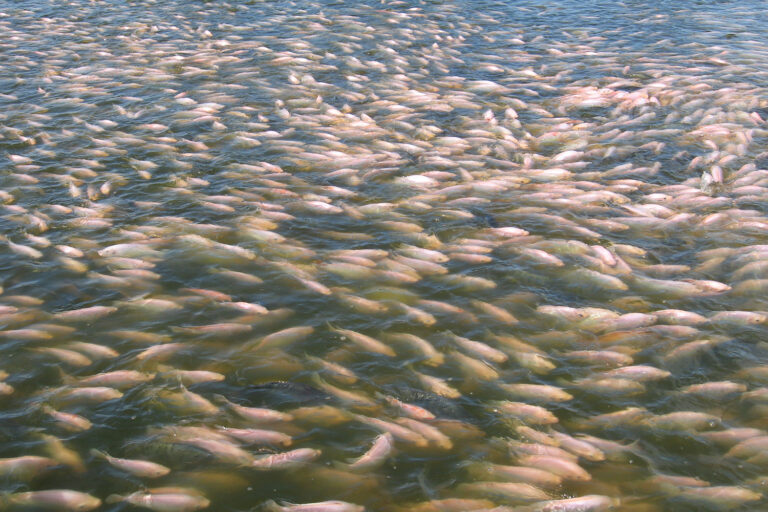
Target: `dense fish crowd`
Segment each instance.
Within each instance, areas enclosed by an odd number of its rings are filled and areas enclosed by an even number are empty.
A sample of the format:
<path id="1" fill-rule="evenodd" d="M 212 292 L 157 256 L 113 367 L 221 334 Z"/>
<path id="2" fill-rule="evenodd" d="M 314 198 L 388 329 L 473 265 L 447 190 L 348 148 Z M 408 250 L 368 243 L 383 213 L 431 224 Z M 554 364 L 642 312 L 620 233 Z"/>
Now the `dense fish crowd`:
<path id="1" fill-rule="evenodd" d="M 764 2 L 645 2 L 293 1 L 18 1 L 0 2 L 0 355 L 0 510 L 88 510 L 352 512 L 540 512 L 762 510 L 768 508 L 768 50 Z"/>

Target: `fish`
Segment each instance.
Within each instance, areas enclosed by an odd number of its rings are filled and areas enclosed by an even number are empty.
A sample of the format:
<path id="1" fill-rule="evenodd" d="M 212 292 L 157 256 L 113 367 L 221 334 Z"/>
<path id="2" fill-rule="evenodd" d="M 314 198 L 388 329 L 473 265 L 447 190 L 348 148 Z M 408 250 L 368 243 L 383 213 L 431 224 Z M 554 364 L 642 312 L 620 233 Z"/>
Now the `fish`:
<path id="1" fill-rule="evenodd" d="M 135 3 L 70 1 L 65 3 L 22 2 L 0 8 L 2 71 L 10 80 L 0 93 L 0 262 L 4 271 L 0 289 L 0 477 L 7 483 L 0 509 L 83 510 L 124 506 L 164 511 L 216 509 L 420 512 L 759 509 L 764 500 L 768 398 L 766 348 L 768 133 L 763 12 L 757 2 L 603 4 L 595 11 L 574 2 L 491 4 L 383 0 L 375 5 L 332 2 Z M 727 466 L 727 481 L 714 481 L 707 469 L 716 460 Z M 672 460 L 657 447 L 674 440 L 683 448 Z"/>
<path id="2" fill-rule="evenodd" d="M 544 500 L 550 497 L 547 493 L 530 484 L 514 482 L 475 482 L 471 483 L 462 483 L 457 487 L 457 491 L 463 495 L 476 496 L 486 496 L 512 502 L 532 502 Z"/>
<path id="3" fill-rule="evenodd" d="M 60 465 L 60 462 L 51 458 L 31 455 L 0 459 L 0 475 L 10 480 L 19 481 L 29 481 L 47 472 Z"/>
<path id="4" fill-rule="evenodd" d="M 280 470 L 294 468 L 303 464 L 313 461 L 321 455 L 321 451 L 316 449 L 304 448 L 300 448 L 290 451 L 261 457 L 254 460 L 247 466 L 259 470 Z"/>
<path id="5" fill-rule="evenodd" d="M 714 486 L 710 487 L 694 487 L 682 489 L 678 496 L 680 499 L 705 506 L 716 506 L 720 508 L 729 508 L 738 507 L 748 503 L 758 501 L 764 498 L 762 494 L 748 489 L 735 486 Z"/>
<path id="6" fill-rule="evenodd" d="M 249 421 L 256 423 L 283 422 L 289 422 L 293 420 L 292 414 L 278 411 L 267 408 L 247 407 L 232 402 L 222 395 L 216 395 L 214 398 L 219 402 L 224 404 L 230 410 L 243 419 Z"/>
<path id="7" fill-rule="evenodd" d="M 314 328 L 310 326 L 298 326 L 284 329 L 270 334 L 256 341 L 253 345 L 253 350 L 261 350 L 272 349 L 281 347 L 298 342 L 306 338 L 314 332 Z"/>
<path id="8" fill-rule="evenodd" d="M 29 507 L 41 509 L 50 509 L 74 511 L 89 511 L 98 508 L 103 503 L 100 499 L 83 492 L 65 489 L 52 489 L 48 490 L 44 490 L 24 492 L 10 494 L 7 499 L 8 503 L 15 506 L 22 507 Z"/>
<path id="9" fill-rule="evenodd" d="M 507 401 L 499 401 L 492 404 L 494 412 L 511 416 L 529 424 L 548 424 L 557 423 L 559 420 L 553 413 L 542 407 L 521 402 Z"/>
<path id="10" fill-rule="evenodd" d="M 533 467 L 547 471 L 561 477 L 565 480 L 580 481 L 589 481 L 593 478 L 589 473 L 574 462 L 570 460 L 546 455 L 525 455 L 519 458 L 519 463 L 524 466 Z"/>
<path id="11" fill-rule="evenodd" d="M 162 465 L 148 461 L 116 458 L 111 456 L 104 452 L 96 449 L 91 449 L 89 453 L 94 457 L 103 459 L 108 462 L 112 466 L 127 472 L 135 476 L 146 478 L 158 478 L 166 475 L 170 473 L 170 469 Z"/>
<path id="12" fill-rule="evenodd" d="M 391 357 L 397 356 L 393 349 L 380 341 L 367 335 L 350 330 L 341 328 L 329 327 L 330 330 L 342 337 L 342 339 L 348 340 L 366 351 Z"/>
<path id="13" fill-rule="evenodd" d="M 259 429 L 243 429 L 227 427 L 219 427 L 219 431 L 227 435 L 231 438 L 250 444 L 267 444 L 285 446 L 290 446 L 293 442 L 292 437 L 281 432 Z"/>
<path id="14" fill-rule="evenodd" d="M 392 435 L 394 439 L 403 443 L 407 443 L 420 448 L 425 448 L 428 444 L 428 439 L 419 433 L 409 428 L 396 423 L 376 418 L 373 418 L 361 415 L 353 415 L 354 419 L 364 424 L 366 424 L 384 433 L 388 433 Z"/>
<path id="15" fill-rule="evenodd" d="M 547 402 L 560 402 L 572 400 L 573 396 L 560 388 L 553 386 L 533 384 L 500 384 L 499 387 L 508 394 L 513 397 L 522 398 L 534 401 Z"/>
<path id="16" fill-rule="evenodd" d="M 578 511 L 589 512 L 600 512 L 613 509 L 621 504 L 620 498 L 614 498 L 598 495 L 586 495 L 580 497 L 551 500 L 534 505 L 532 510 L 536 512 L 574 512 Z"/>
<path id="17" fill-rule="evenodd" d="M 487 463 L 483 463 L 469 467 L 469 473 L 483 479 L 490 479 L 503 481 L 525 483 L 536 487 L 549 489 L 559 487 L 562 483 L 562 478 L 550 472 L 534 468 L 519 466 L 509 466 Z"/>
<path id="18" fill-rule="evenodd" d="M 277 512 L 364 512 L 364 507 L 350 503 L 337 500 L 331 500 L 323 502 L 308 503 L 302 504 L 291 504 L 285 502 L 281 505 L 271 499 L 263 504 L 266 510 Z"/>
<path id="19" fill-rule="evenodd" d="M 192 490 L 184 492 L 184 489 L 168 489 L 167 491 L 162 488 L 148 492 L 139 491 L 126 495 L 119 495 L 115 494 L 108 496 L 104 503 L 117 503 L 124 502 L 139 507 L 162 512 L 190 512 L 207 508 L 210 504 L 210 500 L 198 493 Z"/>
<path id="20" fill-rule="evenodd" d="M 145 373 L 133 370 L 116 370 L 116 371 L 101 373 L 88 376 L 77 379 L 67 375 L 63 375 L 63 380 L 67 383 L 81 387 L 97 387 L 102 386 L 117 389 L 129 389 L 150 381 L 155 377 L 155 373 Z"/>
<path id="21" fill-rule="evenodd" d="M 394 437 L 388 432 L 384 432 L 375 439 L 370 449 L 362 455 L 349 463 L 346 467 L 351 470 L 356 471 L 369 471 L 375 469 L 384 464 L 393 451 L 394 447 Z"/>
<path id="22" fill-rule="evenodd" d="M 47 405 L 41 406 L 41 411 L 53 418 L 60 426 L 67 430 L 75 432 L 89 430 L 92 426 L 92 422 L 80 415 L 58 411 Z"/>

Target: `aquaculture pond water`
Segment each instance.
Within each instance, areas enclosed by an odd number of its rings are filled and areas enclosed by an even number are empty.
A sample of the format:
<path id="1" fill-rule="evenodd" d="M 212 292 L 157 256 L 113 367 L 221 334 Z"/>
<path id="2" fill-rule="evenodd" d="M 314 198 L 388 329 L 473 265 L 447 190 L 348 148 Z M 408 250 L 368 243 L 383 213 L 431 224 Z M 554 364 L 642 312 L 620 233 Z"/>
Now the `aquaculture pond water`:
<path id="1" fill-rule="evenodd" d="M 526 511 L 532 512 L 768 510 L 768 47 L 765 2 L 297 1 L 0 1 L 0 510 L 74 510 L 402 512 Z"/>

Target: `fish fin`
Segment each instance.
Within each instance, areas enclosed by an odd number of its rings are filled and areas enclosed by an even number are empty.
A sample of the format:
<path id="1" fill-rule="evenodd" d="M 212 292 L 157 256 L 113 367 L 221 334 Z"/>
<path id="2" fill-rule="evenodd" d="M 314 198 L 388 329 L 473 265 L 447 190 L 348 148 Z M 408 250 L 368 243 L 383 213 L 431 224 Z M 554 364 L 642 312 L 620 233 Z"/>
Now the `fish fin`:
<path id="1" fill-rule="evenodd" d="M 46 403 L 42 403 L 38 405 L 40 411 L 41 411 L 46 414 L 52 414 L 56 412 L 57 412 L 55 408 Z"/>
<path id="2" fill-rule="evenodd" d="M 332 461 L 331 464 L 333 468 L 340 470 L 350 472 L 348 471 L 352 471 L 355 469 L 350 467 L 351 462 Z"/>
<path id="3" fill-rule="evenodd" d="M 647 462 L 649 466 L 653 467 L 651 458 L 647 455 L 640 445 L 640 441 L 638 439 L 626 446 L 627 451 L 640 458 Z"/>
<path id="4" fill-rule="evenodd" d="M 435 499 L 437 495 L 435 491 L 430 488 L 426 479 L 426 470 L 422 469 L 417 476 L 417 481 L 425 496 L 426 496 L 430 499 Z"/>
<path id="5" fill-rule="evenodd" d="M 321 388 L 322 389 L 324 389 L 327 384 L 320 376 L 318 372 L 313 372 L 310 376 L 310 381 L 315 385 Z"/>
<path id="6" fill-rule="evenodd" d="M 214 402 L 226 405 L 231 405 L 232 403 L 231 401 L 224 396 L 220 394 L 214 394 L 212 397 Z"/>
<path id="7" fill-rule="evenodd" d="M 286 506 L 290 506 L 292 504 L 285 502 L 280 502 L 283 504 L 279 504 L 273 500 L 268 500 L 261 506 L 266 510 L 270 512 L 283 512 Z"/>
<path id="8" fill-rule="evenodd" d="M 106 460 L 109 456 L 107 453 L 100 450 L 94 448 L 94 449 L 89 450 L 89 454 L 95 458 L 104 459 Z"/>
<path id="9" fill-rule="evenodd" d="M 65 372 L 61 367 L 57 365 L 56 369 L 62 382 L 67 385 L 72 385 L 77 382 L 77 378 L 70 375 Z"/>
<path id="10" fill-rule="evenodd" d="M 268 500 L 262 504 L 261 508 L 268 511 L 279 511 L 280 509 L 278 504 L 273 500 Z"/>
<path id="11" fill-rule="evenodd" d="M 367 418 L 366 416 L 360 414 L 354 413 L 348 413 L 352 415 L 350 416 L 357 421 L 364 423 Z"/>
<path id="12" fill-rule="evenodd" d="M 125 496 L 120 495 L 116 494 L 110 494 L 104 501 L 105 504 L 111 504 L 118 503 L 124 500 Z"/>
<path id="13" fill-rule="evenodd" d="M 258 350 L 262 344 L 264 339 L 267 336 L 263 336 L 252 340 L 245 342 L 242 347 L 243 351 L 254 350 Z"/>
<path id="14" fill-rule="evenodd" d="M 457 467 L 457 469 L 464 469 L 469 476 L 474 480 L 483 480 L 483 478 L 487 477 L 489 472 L 488 469 L 488 463 L 480 461 L 466 461 L 461 463 Z"/>

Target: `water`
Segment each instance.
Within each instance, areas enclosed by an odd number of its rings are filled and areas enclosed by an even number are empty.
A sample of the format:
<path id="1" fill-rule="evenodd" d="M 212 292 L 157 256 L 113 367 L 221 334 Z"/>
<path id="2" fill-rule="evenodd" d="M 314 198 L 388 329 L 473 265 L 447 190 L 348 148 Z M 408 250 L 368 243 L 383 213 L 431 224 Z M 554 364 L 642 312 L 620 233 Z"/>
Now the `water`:
<path id="1" fill-rule="evenodd" d="M 145 492 L 186 496 L 173 510 L 237 511 L 269 508 L 268 500 L 295 503 L 342 500 L 373 510 L 561 510 L 546 501 L 602 495 L 578 510 L 672 511 L 755 510 L 764 507 L 766 342 L 766 154 L 768 110 L 764 2 L 361 2 L 6 2 L 0 3 L 0 141 L 2 172 L 0 335 L 0 458 L 44 456 L 49 465 L 26 473 L 0 464 L 0 482 L 8 508 L 43 509 L 23 492 L 70 488 L 100 498 L 99 510 L 126 510 L 136 506 L 111 496 Z M 387 428 L 394 433 L 394 449 L 377 467 L 364 472 L 347 467 Z M 159 478 L 136 475 L 95 455 L 94 448 L 115 457 L 154 461 L 171 469 Z M 294 449 L 316 449 L 306 462 L 266 471 L 250 467 L 264 457 Z M 561 446 L 554 459 L 579 465 L 584 475 L 561 474 L 546 460 L 529 458 L 540 442 Z M 291 414 L 281 420 L 242 419 L 226 401 Z M 487 464 L 541 468 L 554 485 L 504 473 Z M 424 408 L 435 418 L 409 424 L 408 415 L 386 397 Z M 252 444 L 234 436 L 233 427 L 283 433 Z M 555 433 L 571 434 L 603 450 L 590 455 Z M 71 397 L 85 385 L 106 387 L 111 396 Z M 491 480 L 536 484 L 531 488 L 491 489 Z M 94 384 L 88 377 L 124 369 L 134 372 Z M 89 510 L 96 504 L 58 502 L 51 509 Z M 599 416 L 640 407 L 631 418 Z"/>

